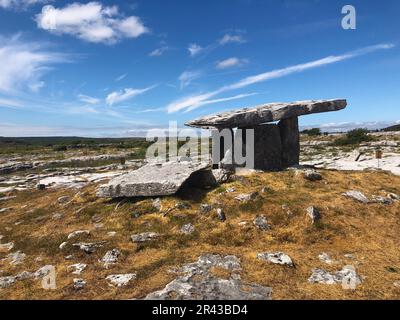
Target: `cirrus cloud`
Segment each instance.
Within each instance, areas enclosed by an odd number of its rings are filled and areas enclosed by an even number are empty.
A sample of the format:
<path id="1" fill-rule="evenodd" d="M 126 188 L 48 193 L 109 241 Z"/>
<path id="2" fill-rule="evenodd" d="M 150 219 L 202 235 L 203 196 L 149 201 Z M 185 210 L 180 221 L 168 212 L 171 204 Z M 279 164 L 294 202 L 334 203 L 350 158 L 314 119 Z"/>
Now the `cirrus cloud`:
<path id="1" fill-rule="evenodd" d="M 141 89 L 127 88 L 123 90 L 117 91 L 115 91 L 109 94 L 106 98 L 106 103 L 111 106 L 117 103 L 125 101 L 131 99 L 148 91 L 154 88 L 156 86 L 152 86 L 145 88 Z"/>

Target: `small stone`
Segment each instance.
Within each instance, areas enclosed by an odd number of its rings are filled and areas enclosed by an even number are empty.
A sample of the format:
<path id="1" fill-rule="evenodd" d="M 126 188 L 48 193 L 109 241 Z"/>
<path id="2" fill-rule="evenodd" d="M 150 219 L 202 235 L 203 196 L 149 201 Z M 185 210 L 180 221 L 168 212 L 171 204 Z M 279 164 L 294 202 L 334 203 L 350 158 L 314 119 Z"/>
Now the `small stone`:
<path id="1" fill-rule="evenodd" d="M 112 237 L 116 236 L 117 233 L 114 231 L 109 231 L 111 232 L 107 232 L 107 235 L 108 237 Z"/>
<path id="2" fill-rule="evenodd" d="M 264 253 L 261 253 L 257 254 L 257 258 L 263 260 L 276 264 L 285 265 L 292 267 L 294 266 L 292 259 L 286 254 L 282 252 L 268 252 Z"/>
<path id="3" fill-rule="evenodd" d="M 16 277 L 12 276 L 8 276 L 6 277 L 0 277 L 0 288 L 6 288 L 14 284 L 16 281 L 17 280 Z"/>
<path id="4" fill-rule="evenodd" d="M 309 207 L 308 207 L 306 211 L 307 211 L 307 215 L 311 220 L 311 221 L 313 225 L 316 221 L 320 220 L 321 216 L 319 210 L 313 206 Z"/>
<path id="5" fill-rule="evenodd" d="M 193 232 L 195 231 L 195 227 L 190 223 L 186 223 L 188 224 L 183 225 L 180 230 L 181 233 L 189 235 L 188 234 L 194 233 Z"/>
<path id="6" fill-rule="evenodd" d="M 108 268 L 108 266 L 112 264 L 116 264 L 118 261 L 118 257 L 119 257 L 121 253 L 118 249 L 114 249 L 112 250 L 107 252 L 101 260 L 106 268 Z"/>
<path id="7" fill-rule="evenodd" d="M 396 201 L 400 200 L 400 196 L 394 193 L 388 193 L 387 196 L 389 198 Z"/>
<path id="8" fill-rule="evenodd" d="M 212 205 L 208 204 L 201 204 L 200 207 L 200 213 L 203 214 L 209 213 L 212 209 Z"/>
<path id="9" fill-rule="evenodd" d="M 239 195 L 235 197 L 235 199 L 241 202 L 246 202 L 252 200 L 253 200 L 258 196 L 258 192 L 251 192 L 253 193 L 245 194 L 239 194 Z"/>
<path id="10" fill-rule="evenodd" d="M 9 243 L 0 244 L 0 250 L 3 250 L 10 251 L 12 248 L 13 250 L 14 244 L 13 242 L 9 242 Z"/>
<path id="11" fill-rule="evenodd" d="M 395 281 L 393 284 L 396 288 L 400 288 L 400 281 Z"/>
<path id="12" fill-rule="evenodd" d="M 157 198 L 152 201 L 152 205 L 157 211 L 161 211 L 162 206 L 161 203 L 161 199 L 159 198 Z"/>
<path id="13" fill-rule="evenodd" d="M 110 285 L 118 287 L 126 286 L 131 280 L 136 278 L 136 274 L 134 273 L 131 273 L 127 274 L 122 274 L 110 275 L 106 277 L 106 280 L 108 280 L 110 284 Z"/>
<path id="14" fill-rule="evenodd" d="M 380 203 L 385 205 L 389 205 L 393 203 L 393 200 L 390 198 L 386 198 L 381 196 L 377 196 L 373 195 L 372 198 L 371 202 Z"/>
<path id="15" fill-rule="evenodd" d="M 48 275 L 51 272 L 55 270 L 55 267 L 52 265 L 45 265 L 36 271 L 33 275 L 35 279 L 39 279 L 44 277 Z"/>
<path id="16" fill-rule="evenodd" d="M 267 219 L 264 215 L 257 215 L 253 221 L 253 224 L 259 229 L 263 231 L 270 229 L 270 226 Z"/>
<path id="17" fill-rule="evenodd" d="M 304 178 L 310 181 L 315 181 L 322 180 L 322 178 L 321 174 L 314 170 L 306 170 L 304 173 Z"/>
<path id="18" fill-rule="evenodd" d="M 73 255 L 67 255 L 69 256 L 65 256 L 64 259 L 69 260 L 73 259 Z"/>
<path id="19" fill-rule="evenodd" d="M 62 250 L 67 246 L 68 242 L 63 242 L 59 245 L 59 249 Z"/>
<path id="20" fill-rule="evenodd" d="M 322 269 L 313 269 L 312 274 L 308 280 L 309 282 L 314 283 L 320 283 L 332 285 L 332 284 L 341 283 L 343 288 L 350 289 L 355 289 L 355 286 L 361 283 L 362 281 L 352 266 L 344 266 L 341 270 L 334 273 L 330 273 Z"/>
<path id="21" fill-rule="evenodd" d="M 54 213 L 52 217 L 54 220 L 58 220 L 62 218 L 63 216 L 63 214 L 59 213 Z"/>
<path id="22" fill-rule="evenodd" d="M 67 203 L 70 199 L 70 197 L 66 196 L 62 196 L 57 199 L 57 200 L 59 204 L 63 204 Z"/>
<path id="23" fill-rule="evenodd" d="M 12 209 L 10 208 L 2 208 L 1 210 L 0 208 L 0 213 L 4 213 Z"/>
<path id="24" fill-rule="evenodd" d="M 136 243 L 140 243 L 153 240 L 159 237 L 159 234 L 155 232 L 144 232 L 146 233 L 135 234 L 131 236 L 132 241 Z"/>
<path id="25" fill-rule="evenodd" d="M 188 209 L 190 208 L 190 205 L 188 203 L 184 202 L 178 202 L 175 206 L 175 208 L 179 210 Z"/>
<path id="26" fill-rule="evenodd" d="M 238 223 L 239 226 L 244 227 L 248 225 L 248 222 L 244 221 L 242 221 Z"/>
<path id="27" fill-rule="evenodd" d="M 226 193 L 231 193 L 235 192 L 235 188 L 233 187 L 228 188 L 226 189 Z"/>
<path id="28" fill-rule="evenodd" d="M 319 260 L 327 264 L 331 264 L 335 262 L 331 259 L 331 257 L 326 253 L 324 252 L 318 255 Z"/>
<path id="29" fill-rule="evenodd" d="M 78 264 L 74 264 L 67 267 L 68 271 L 69 269 L 73 269 L 75 270 L 71 273 L 74 274 L 79 275 L 86 269 L 87 265 L 88 264 L 79 263 Z"/>
<path id="30" fill-rule="evenodd" d="M 343 195 L 350 198 L 354 199 L 360 202 L 365 204 L 369 203 L 369 199 L 362 193 L 360 191 L 352 190 L 350 191 L 348 191 L 342 194 Z"/>
<path id="31" fill-rule="evenodd" d="M 16 252 L 8 254 L 6 257 L 6 259 L 8 259 L 10 264 L 13 265 L 17 265 L 22 263 L 26 257 L 26 256 L 27 255 L 20 251 L 16 251 Z"/>
<path id="32" fill-rule="evenodd" d="M 221 208 L 217 208 L 216 210 L 218 219 L 223 222 L 226 221 L 226 216 L 222 209 Z"/>
<path id="33" fill-rule="evenodd" d="M 83 289 L 86 285 L 86 281 L 82 279 L 75 278 L 74 280 L 73 278 L 73 286 L 75 290 L 79 290 Z"/>
<path id="34" fill-rule="evenodd" d="M 77 237 L 83 235 L 89 236 L 90 235 L 90 231 L 88 230 L 78 230 L 73 232 L 68 235 L 67 239 L 71 239 L 75 237 Z"/>
<path id="35" fill-rule="evenodd" d="M 352 254 L 344 254 L 344 257 L 348 259 L 355 259 L 354 255 Z"/>
<path id="36" fill-rule="evenodd" d="M 78 247 L 80 250 L 84 251 L 84 252 L 89 254 L 94 252 L 96 248 L 100 247 L 103 245 L 99 243 L 84 243 L 80 242 L 82 243 L 77 243 L 73 244 L 74 247 Z"/>

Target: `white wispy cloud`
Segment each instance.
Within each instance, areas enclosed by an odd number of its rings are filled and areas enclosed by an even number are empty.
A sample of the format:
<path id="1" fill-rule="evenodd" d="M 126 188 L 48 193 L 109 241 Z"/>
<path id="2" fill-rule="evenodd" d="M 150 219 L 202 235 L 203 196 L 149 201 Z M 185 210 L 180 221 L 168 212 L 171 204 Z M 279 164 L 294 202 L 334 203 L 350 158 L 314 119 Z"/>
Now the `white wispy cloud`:
<path id="1" fill-rule="evenodd" d="M 188 49 L 190 56 L 194 57 L 195 56 L 199 54 L 199 53 L 203 51 L 204 47 L 203 49 L 200 45 L 194 43 L 189 45 Z"/>
<path id="2" fill-rule="evenodd" d="M 22 107 L 22 103 L 20 101 L 12 99 L 6 98 L 1 98 L 0 96 L 0 107 L 11 108 L 17 108 Z"/>
<path id="3" fill-rule="evenodd" d="M 170 103 L 167 107 L 168 112 L 171 113 L 190 108 L 193 109 L 202 105 L 203 102 L 224 92 L 243 88 L 250 85 L 286 76 L 295 73 L 303 72 L 304 71 L 317 68 L 353 58 L 376 51 L 390 49 L 394 47 L 394 44 L 380 44 L 366 47 L 340 55 L 333 55 L 324 58 L 301 64 L 290 66 L 283 68 L 266 72 L 245 78 L 235 83 L 224 86 L 214 91 L 197 95 L 186 97 Z"/>
<path id="4" fill-rule="evenodd" d="M 248 63 L 248 60 L 235 57 L 231 57 L 224 60 L 218 61 L 216 64 L 216 68 L 219 69 L 225 69 L 229 68 L 242 66 Z"/>
<path id="5" fill-rule="evenodd" d="M 165 52 L 169 50 L 168 46 L 163 46 L 161 47 L 156 49 L 149 53 L 150 58 L 151 57 L 155 57 L 162 56 Z"/>
<path id="6" fill-rule="evenodd" d="M 185 112 L 189 112 L 201 106 L 212 104 L 216 103 L 229 101 L 236 100 L 244 98 L 258 94 L 259 93 L 253 92 L 255 93 L 250 93 L 240 94 L 233 96 L 222 98 L 216 99 L 204 100 L 198 103 L 193 105 L 185 110 Z"/>
<path id="7" fill-rule="evenodd" d="M 101 100 L 97 98 L 82 94 L 79 94 L 78 97 L 79 100 L 85 103 L 90 104 L 97 104 L 101 102 Z"/>
<path id="8" fill-rule="evenodd" d="M 127 73 L 123 74 L 122 74 L 115 79 L 115 81 L 118 81 L 116 82 L 123 80 L 127 75 Z"/>
<path id="9" fill-rule="evenodd" d="M 230 43 L 243 43 L 247 41 L 240 35 L 225 34 L 219 41 L 220 44 L 223 45 Z"/>
<path id="10" fill-rule="evenodd" d="M 125 101 L 131 99 L 148 91 L 154 88 L 156 86 L 149 86 L 151 87 L 143 88 L 144 89 L 127 88 L 123 90 L 117 91 L 115 91 L 109 94 L 106 98 L 106 103 L 111 106 L 117 103 Z"/>
<path id="11" fill-rule="evenodd" d="M 45 73 L 50 70 L 53 65 L 58 63 L 70 61 L 70 57 L 64 54 L 56 52 L 48 51 L 45 45 L 39 42 L 26 42 L 21 40 L 19 34 L 9 39 L 0 37 L 0 91 L 10 93 L 26 89 L 30 91 L 36 92 L 45 85 L 42 78 Z"/>
<path id="12" fill-rule="evenodd" d="M 77 3 L 69 4 L 62 8 L 56 8 L 51 5 L 47 5 L 42 8 L 42 12 L 36 16 L 37 27 L 55 34 L 68 34 L 89 42 L 112 44 L 124 38 L 136 38 L 148 32 L 148 28 L 144 25 L 140 18 L 135 16 L 124 17 L 119 11 L 118 6 L 104 6 L 98 2 L 90 2 L 85 4 Z"/>
<path id="13" fill-rule="evenodd" d="M 178 79 L 180 82 L 180 87 L 181 89 L 186 87 L 193 81 L 201 77 L 202 75 L 202 71 L 198 70 L 194 70 L 192 71 L 184 71 L 178 78 Z"/>
<path id="14" fill-rule="evenodd" d="M 50 2 L 54 0 L 0 0 L 0 7 L 6 9 L 24 9 L 30 6 L 37 4 L 49 3 Z"/>

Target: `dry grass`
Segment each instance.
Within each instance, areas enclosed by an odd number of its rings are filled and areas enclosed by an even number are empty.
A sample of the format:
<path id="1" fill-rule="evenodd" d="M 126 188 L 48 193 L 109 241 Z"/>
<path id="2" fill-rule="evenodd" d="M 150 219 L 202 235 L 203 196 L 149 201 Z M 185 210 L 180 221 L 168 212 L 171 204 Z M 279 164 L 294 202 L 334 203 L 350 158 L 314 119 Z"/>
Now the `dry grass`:
<path id="1" fill-rule="evenodd" d="M 12 207 L 11 211 L 0 214 L 0 234 L 4 236 L 2 243 L 15 241 L 15 250 L 20 250 L 27 254 L 25 263 L 12 267 L 5 261 L 0 261 L 0 276 L 13 275 L 25 270 L 34 271 L 46 264 L 53 264 L 57 270 L 57 290 L 43 290 L 38 281 L 20 281 L 10 288 L 0 290 L 0 299 L 115 299 L 140 298 L 153 291 L 163 287 L 175 277 L 168 270 L 186 263 L 195 261 L 199 255 L 206 253 L 233 254 L 241 258 L 243 269 L 241 273 L 243 280 L 273 287 L 273 299 L 399 299 L 400 289 L 394 287 L 392 282 L 400 280 L 400 202 L 391 205 L 373 204 L 365 205 L 341 196 L 342 192 L 352 189 L 360 190 L 367 195 L 384 195 L 388 192 L 400 193 L 400 178 L 384 172 L 348 172 L 322 171 L 324 180 L 316 182 L 306 181 L 292 171 L 247 176 L 210 191 L 189 190 L 176 197 L 162 197 L 162 211 L 175 207 L 176 203 L 184 201 L 188 209 L 173 209 L 165 217 L 153 209 L 150 199 L 139 199 L 120 202 L 95 198 L 95 186 L 78 191 L 69 189 L 19 192 L 17 198 L 2 202 L 2 207 Z M 353 264 L 365 280 L 355 291 L 345 290 L 339 285 L 309 284 L 307 280 L 313 268 L 319 267 L 334 271 L 347 264 Z M 62 250 L 58 248 L 70 232 L 81 229 L 91 229 L 90 237 L 81 239 L 92 242 L 106 241 L 104 247 L 89 255 L 69 246 Z M 256 253 L 265 251 L 283 251 L 291 256 L 295 263 L 295 269 L 272 265 L 256 259 Z M 137 278 L 126 287 L 117 289 L 109 286 L 105 279 L 108 274 L 137 272 Z M 162 233 L 162 239 L 139 245 L 130 242 L 130 235 L 147 231 L 154 231 Z M 105 252 L 117 247 L 123 254 L 118 264 L 105 269 L 99 261 Z M 204 215 L 199 213 L 200 203 L 209 203 L 223 208 L 228 220 L 223 223 L 218 220 L 214 211 Z M 266 186 L 267 192 L 248 204 L 240 204 L 233 197 L 239 193 L 259 191 Z M 312 205 L 318 207 L 322 214 L 321 222 L 312 226 L 305 215 L 305 209 Z M 258 231 L 252 224 L 254 217 L 263 213 L 268 219 L 272 227 L 269 231 Z M 79 277 L 67 271 L 67 266 L 78 262 L 88 264 L 88 268 Z M 328 252 L 338 263 L 330 266 L 319 261 L 318 256 L 321 252 Z M 76 292 L 72 286 L 72 278 L 83 277 L 87 282 L 86 288 Z M 190 235 L 179 234 L 180 227 L 187 222 L 194 224 L 196 231 Z M 64 205 L 58 203 L 57 198 L 65 195 L 71 197 L 72 201 Z M 216 269 L 211 271 L 222 278 L 227 276 L 223 270 Z M 236 188 L 234 193 L 220 193 L 230 187 Z M 355 260 L 344 258 L 346 252 L 355 255 Z M 62 213 L 62 218 L 58 220 L 53 219 L 53 213 Z M 107 237 L 108 231 L 116 231 L 116 237 Z M 103 226 L 95 228 L 95 223 L 101 220 Z M 73 260 L 64 259 L 68 254 L 73 254 Z M 249 222 L 244 227 L 237 224 L 243 221 Z"/>

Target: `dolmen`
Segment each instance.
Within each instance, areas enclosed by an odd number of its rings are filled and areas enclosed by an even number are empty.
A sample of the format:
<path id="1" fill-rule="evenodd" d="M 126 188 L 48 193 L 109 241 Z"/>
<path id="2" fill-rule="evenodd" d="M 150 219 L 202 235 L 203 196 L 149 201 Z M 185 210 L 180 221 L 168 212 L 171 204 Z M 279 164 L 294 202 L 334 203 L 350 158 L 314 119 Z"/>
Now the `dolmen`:
<path id="1" fill-rule="evenodd" d="M 232 111 L 204 117 L 187 122 L 187 126 L 205 129 L 212 129 L 212 132 L 221 132 L 228 128 L 232 140 L 236 139 L 240 135 L 242 153 L 250 143 L 246 140 L 245 129 L 253 129 L 254 135 L 254 169 L 269 171 L 282 169 L 299 164 L 300 144 L 299 139 L 300 135 L 299 130 L 298 117 L 303 115 L 340 110 L 347 106 L 346 100 L 342 99 L 333 100 L 301 101 L 289 103 L 271 103 Z M 107 184 L 100 186 L 96 196 L 109 198 L 130 197 L 150 197 L 174 194 L 190 182 L 190 186 L 205 187 L 219 184 L 229 179 L 229 175 L 235 171 L 235 163 L 231 163 L 229 167 L 225 165 L 227 156 L 232 156 L 235 150 L 221 150 L 215 156 L 214 149 L 225 146 L 220 142 L 221 136 L 212 134 L 213 146 L 211 164 L 208 158 L 206 161 L 177 160 L 160 163 L 149 163 L 134 171 L 114 178 Z M 234 149 L 235 143 L 233 140 L 230 148 Z M 241 129 L 233 133 L 234 128 Z"/>
<path id="2" fill-rule="evenodd" d="M 232 139 L 236 140 L 238 134 L 242 135 L 241 139 L 242 153 L 245 153 L 246 143 L 245 129 L 254 129 L 254 169 L 264 170 L 268 171 L 275 170 L 280 170 L 299 164 L 300 146 L 300 137 L 298 119 L 299 116 L 324 112 L 337 111 L 343 109 L 348 105 L 346 99 L 335 99 L 333 100 L 316 100 L 300 101 L 289 103 L 270 103 L 207 116 L 190 121 L 185 124 L 188 126 L 205 129 L 213 129 L 220 132 L 225 129 L 229 129 L 232 133 Z M 222 168 L 228 156 L 232 158 L 233 150 L 221 150 L 216 159 L 213 151 L 213 166 Z M 218 135 L 213 135 L 213 148 L 223 147 L 223 143 L 214 140 L 222 138 Z M 233 128 L 242 129 L 233 133 Z M 234 141 L 232 141 L 232 148 L 235 146 Z"/>

